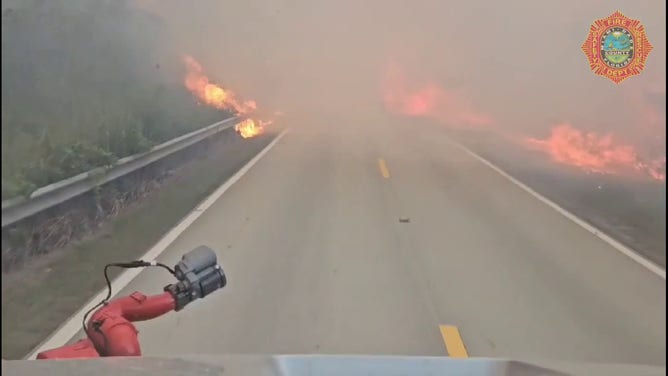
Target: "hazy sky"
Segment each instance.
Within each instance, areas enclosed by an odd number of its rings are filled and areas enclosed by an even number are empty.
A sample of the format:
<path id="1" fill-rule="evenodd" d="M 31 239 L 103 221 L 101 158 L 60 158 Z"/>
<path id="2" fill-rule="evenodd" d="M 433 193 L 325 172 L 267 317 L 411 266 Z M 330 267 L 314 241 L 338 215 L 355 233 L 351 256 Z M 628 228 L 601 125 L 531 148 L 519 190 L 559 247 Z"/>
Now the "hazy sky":
<path id="1" fill-rule="evenodd" d="M 173 30 L 185 52 L 197 58 L 213 76 L 223 84 L 267 106 L 275 106 L 287 112 L 323 108 L 348 109 L 353 119 L 357 111 L 375 111 L 382 106 L 382 82 L 389 63 L 393 62 L 402 68 L 405 75 L 419 83 L 436 85 L 465 99 L 468 106 L 494 119 L 494 127 L 537 136 L 545 135 L 554 124 L 568 122 L 581 129 L 616 133 L 639 146 L 665 149 L 665 119 L 666 39 L 665 1 L 623 0 L 544 1 L 538 0 L 476 1 L 414 0 L 325 1 L 307 0 L 249 0 L 239 1 L 199 0 L 195 2 L 142 0 L 142 4 L 159 14 Z M 629 79 L 618 85 L 592 73 L 580 48 L 593 20 L 609 16 L 615 9 L 643 23 L 653 48 L 643 74 Z"/>

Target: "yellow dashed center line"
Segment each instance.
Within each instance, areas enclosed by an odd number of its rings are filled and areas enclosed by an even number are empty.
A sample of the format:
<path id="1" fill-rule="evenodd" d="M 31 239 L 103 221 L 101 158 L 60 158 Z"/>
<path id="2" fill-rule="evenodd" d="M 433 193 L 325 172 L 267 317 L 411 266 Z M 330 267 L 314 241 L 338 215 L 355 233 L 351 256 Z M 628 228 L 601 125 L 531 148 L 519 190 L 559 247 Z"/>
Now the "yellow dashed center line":
<path id="1" fill-rule="evenodd" d="M 468 358 L 468 354 L 458 329 L 456 326 L 446 325 L 440 325 L 439 328 L 443 338 L 448 356 L 452 358 Z"/>
<path id="2" fill-rule="evenodd" d="M 389 178 L 390 176 L 390 174 L 385 161 L 381 158 L 379 158 L 378 161 L 379 168 L 382 176 L 385 178 Z"/>

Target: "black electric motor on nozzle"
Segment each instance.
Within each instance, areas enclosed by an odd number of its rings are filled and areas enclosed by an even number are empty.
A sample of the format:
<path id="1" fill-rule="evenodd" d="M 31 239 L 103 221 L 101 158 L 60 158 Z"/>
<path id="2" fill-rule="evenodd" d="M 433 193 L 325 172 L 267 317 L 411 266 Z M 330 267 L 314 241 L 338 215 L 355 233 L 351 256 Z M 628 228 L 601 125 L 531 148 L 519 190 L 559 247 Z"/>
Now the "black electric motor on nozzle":
<path id="1" fill-rule="evenodd" d="M 170 292 L 174 297 L 176 303 L 175 310 L 179 311 L 189 303 L 197 299 L 202 298 L 216 290 L 226 285 L 226 278 L 222 269 L 217 263 L 217 258 L 215 252 L 211 249 L 205 246 L 200 246 L 183 255 L 181 261 L 174 267 L 174 275 L 180 282 L 166 286 L 164 290 Z"/>

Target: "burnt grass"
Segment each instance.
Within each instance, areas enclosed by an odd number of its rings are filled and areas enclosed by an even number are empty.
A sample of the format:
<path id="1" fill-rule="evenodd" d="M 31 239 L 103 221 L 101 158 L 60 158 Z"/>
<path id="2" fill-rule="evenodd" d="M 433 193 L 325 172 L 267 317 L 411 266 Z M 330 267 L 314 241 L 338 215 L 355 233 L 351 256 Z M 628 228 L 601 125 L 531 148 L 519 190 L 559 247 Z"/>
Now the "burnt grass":
<path id="1" fill-rule="evenodd" d="M 476 152 L 537 192 L 658 265 L 665 268 L 666 262 L 666 184 L 648 179 L 587 173 L 572 167 L 556 165 L 540 154 L 531 154 L 508 145 L 503 145 L 498 142 L 470 136 L 466 137 L 459 136 L 466 145 Z"/>
<path id="2" fill-rule="evenodd" d="M 270 142 L 273 136 L 268 134 L 250 139 L 243 139 L 234 132 L 223 132 L 218 136 L 201 142 L 147 167 L 33 217 L 2 230 L 2 359 L 18 359 L 24 357 L 51 334 L 65 320 L 73 314 L 104 286 L 102 270 L 106 263 L 133 260 L 142 255 L 197 204 L 233 174 Z M 119 271 L 111 269 L 110 277 L 114 278 Z"/>

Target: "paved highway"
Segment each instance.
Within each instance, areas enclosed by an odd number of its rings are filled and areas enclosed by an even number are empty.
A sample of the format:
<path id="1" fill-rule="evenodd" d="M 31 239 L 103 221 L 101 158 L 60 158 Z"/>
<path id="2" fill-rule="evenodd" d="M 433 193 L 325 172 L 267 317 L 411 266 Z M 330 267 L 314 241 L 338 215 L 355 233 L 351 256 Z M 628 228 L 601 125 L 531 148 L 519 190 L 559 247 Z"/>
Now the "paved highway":
<path id="1" fill-rule="evenodd" d="M 198 353 L 303 353 L 441 355 L 489 357 L 510 357 L 665 365 L 665 281 L 566 218 L 452 144 L 438 127 L 415 127 L 379 118 L 352 125 L 349 119 L 330 117 L 318 128 L 296 124 L 284 138 L 168 247 L 159 260 L 175 263 L 185 251 L 203 243 L 215 249 L 228 276 L 228 287 L 184 310 L 138 326 L 146 355 Z M 170 280 L 163 270 L 142 272 L 122 293 L 135 291 L 157 292 Z"/>

